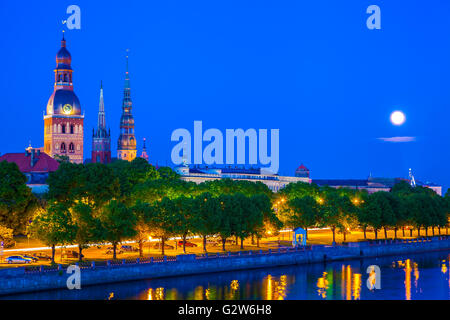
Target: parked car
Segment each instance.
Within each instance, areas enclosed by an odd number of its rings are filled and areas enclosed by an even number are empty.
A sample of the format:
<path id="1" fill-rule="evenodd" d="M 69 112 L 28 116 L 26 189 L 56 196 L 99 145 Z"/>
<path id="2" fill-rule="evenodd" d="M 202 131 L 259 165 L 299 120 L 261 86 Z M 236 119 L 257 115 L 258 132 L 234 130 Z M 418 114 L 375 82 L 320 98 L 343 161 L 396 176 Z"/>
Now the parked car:
<path id="1" fill-rule="evenodd" d="M 139 251 L 139 249 L 135 247 L 128 245 L 122 245 L 120 249 L 125 252 L 135 252 Z"/>
<path id="2" fill-rule="evenodd" d="M 153 245 L 153 249 L 161 249 L 162 247 L 161 248 L 161 244 L 162 243 L 158 242 Z M 172 245 L 166 244 L 164 246 L 165 249 L 174 249 L 174 247 Z"/>
<path id="3" fill-rule="evenodd" d="M 10 264 L 28 264 L 33 262 L 33 260 L 29 258 L 26 258 L 22 256 L 18 255 L 14 256 L 10 256 L 5 259 L 6 262 Z"/>
<path id="4" fill-rule="evenodd" d="M 27 255 L 22 255 L 22 257 L 29 259 L 33 260 L 31 261 L 33 262 L 37 262 L 39 259 L 33 256 Z"/>
<path id="5" fill-rule="evenodd" d="M 113 247 L 111 246 L 112 247 L 108 247 L 106 253 L 107 254 L 113 254 Z M 116 248 L 116 254 L 122 254 L 123 252 L 124 251 L 118 248 Z"/>
<path id="6" fill-rule="evenodd" d="M 46 260 L 51 261 L 51 257 L 48 255 L 44 253 L 38 252 L 40 253 L 37 253 L 33 254 L 34 257 L 40 260 Z"/>
<path id="7" fill-rule="evenodd" d="M 75 251 L 72 250 L 72 251 L 67 252 L 67 256 L 73 258 L 79 258 L 79 252 Z M 81 257 L 84 258 L 84 256 L 82 253 Z"/>
<path id="8" fill-rule="evenodd" d="M 186 242 L 186 247 L 197 247 L 198 245 L 194 243 L 187 241 Z M 181 240 L 179 241 L 178 242 L 178 246 L 182 247 L 183 245 L 183 241 Z"/>

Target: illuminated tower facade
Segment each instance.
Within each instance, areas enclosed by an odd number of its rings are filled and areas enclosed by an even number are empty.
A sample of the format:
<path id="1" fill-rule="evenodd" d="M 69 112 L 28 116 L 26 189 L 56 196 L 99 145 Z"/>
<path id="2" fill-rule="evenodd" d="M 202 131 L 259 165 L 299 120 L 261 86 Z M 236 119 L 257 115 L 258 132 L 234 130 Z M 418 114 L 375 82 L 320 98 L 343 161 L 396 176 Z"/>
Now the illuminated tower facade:
<path id="1" fill-rule="evenodd" d="M 106 125 L 105 113 L 103 93 L 103 87 L 101 83 L 100 93 L 100 97 L 98 117 L 98 121 L 97 130 L 93 129 L 92 152 L 92 163 L 100 163 L 107 164 L 111 162 L 110 135 L 110 130 L 107 130 Z"/>
<path id="2" fill-rule="evenodd" d="M 124 160 L 131 161 L 135 159 L 137 154 L 136 143 L 134 128 L 134 120 L 132 114 L 132 102 L 130 94 L 130 81 L 128 67 L 128 54 L 126 60 L 126 72 L 124 94 L 122 105 L 122 114 L 120 122 L 120 135 L 118 141 L 118 159 Z"/>
<path id="3" fill-rule="evenodd" d="M 56 62 L 54 90 L 47 104 L 46 112 L 44 116 L 44 152 L 53 157 L 60 156 L 67 156 L 72 163 L 83 163 L 83 146 L 84 116 L 81 112 L 81 106 L 78 98 L 74 92 L 72 79 L 71 56 L 66 47 L 66 41 L 63 33 L 63 38 L 61 42 L 61 47 L 56 56 Z"/>

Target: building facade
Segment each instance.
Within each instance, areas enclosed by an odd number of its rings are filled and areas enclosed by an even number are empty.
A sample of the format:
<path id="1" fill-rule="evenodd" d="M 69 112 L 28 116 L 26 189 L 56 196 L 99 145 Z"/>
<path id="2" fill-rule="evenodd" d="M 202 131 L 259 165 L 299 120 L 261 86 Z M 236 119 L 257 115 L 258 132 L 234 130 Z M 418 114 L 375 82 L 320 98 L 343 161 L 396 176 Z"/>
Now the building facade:
<path id="1" fill-rule="evenodd" d="M 45 153 L 41 152 L 41 149 L 35 149 L 30 147 L 21 153 L 8 153 L 0 156 L 0 162 L 3 161 L 12 162 L 16 163 L 20 171 L 26 176 L 27 180 L 26 185 L 32 189 L 33 193 L 44 193 L 48 190 L 47 181 L 49 174 L 57 170 L 60 163 Z"/>
<path id="2" fill-rule="evenodd" d="M 100 163 L 107 164 L 111 162 L 111 148 L 110 150 L 111 143 L 110 134 L 110 130 L 106 128 L 106 121 L 104 103 L 103 90 L 103 86 L 101 83 L 100 93 L 100 97 L 98 117 L 98 121 L 97 130 L 93 129 L 92 146 L 92 154 L 91 163 Z"/>
<path id="3" fill-rule="evenodd" d="M 122 105 L 122 114 L 120 122 L 120 135 L 118 141 L 117 158 L 121 160 L 131 161 L 135 159 L 137 155 L 136 142 L 134 128 L 135 130 L 134 119 L 132 113 L 132 102 L 130 92 L 130 82 L 128 66 L 128 55 L 126 58 L 126 75 L 125 80 L 124 95 Z"/>
<path id="4" fill-rule="evenodd" d="M 296 169 L 295 174 L 296 177 L 309 178 L 310 176 L 310 172 L 308 168 L 304 165 L 302 164 Z"/>
<path id="5" fill-rule="evenodd" d="M 83 163 L 83 146 L 84 116 L 81 112 L 81 106 L 78 98 L 74 92 L 71 63 L 71 56 L 66 47 L 66 42 L 64 35 L 61 43 L 61 47 L 56 56 L 56 64 L 54 86 L 54 90 L 47 104 L 46 112 L 44 116 L 44 152 L 53 157 L 60 156 L 67 156 L 71 162 L 78 163 Z"/>
<path id="6" fill-rule="evenodd" d="M 370 177 L 367 179 L 314 179 L 311 181 L 319 186 L 327 186 L 335 188 L 346 188 L 358 190 L 366 190 L 370 194 L 380 191 L 389 192 L 395 184 L 404 181 L 410 184 L 412 182 L 408 179 L 398 178 L 386 178 Z M 416 185 L 432 189 L 433 191 L 442 196 L 442 186 L 432 183 L 424 183 L 416 180 Z"/>
<path id="7" fill-rule="evenodd" d="M 274 192 L 277 192 L 289 184 L 298 182 L 311 183 L 310 178 L 300 177 L 280 176 L 266 173 L 260 168 L 206 168 L 197 167 L 191 168 L 185 163 L 176 167 L 174 171 L 180 174 L 182 180 L 195 182 L 197 184 L 208 181 L 221 179 L 244 180 L 254 182 L 261 182 L 268 186 L 268 188 Z"/>

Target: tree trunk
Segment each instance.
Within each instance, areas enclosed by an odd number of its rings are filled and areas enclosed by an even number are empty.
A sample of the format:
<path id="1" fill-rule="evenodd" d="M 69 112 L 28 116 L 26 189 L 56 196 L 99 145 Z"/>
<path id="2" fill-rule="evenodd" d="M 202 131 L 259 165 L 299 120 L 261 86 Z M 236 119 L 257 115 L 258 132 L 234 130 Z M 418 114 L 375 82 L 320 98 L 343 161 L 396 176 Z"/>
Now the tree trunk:
<path id="1" fill-rule="evenodd" d="M 244 244 L 243 246 L 244 240 L 244 239 L 242 236 L 240 240 L 241 240 L 240 248 L 243 249 L 244 249 Z"/>
<path id="2" fill-rule="evenodd" d="M 183 253 L 186 254 L 186 240 L 187 234 L 185 234 L 187 233 L 183 234 Z"/>
<path id="3" fill-rule="evenodd" d="M 438 226 L 438 235 L 441 235 L 441 228 L 442 227 Z"/>
<path id="4" fill-rule="evenodd" d="M 82 262 L 82 251 L 83 249 L 81 245 L 78 246 L 79 250 L 79 262 Z"/>
<path id="5" fill-rule="evenodd" d="M 420 227 L 421 226 L 417 227 L 418 233 L 418 237 L 420 237 Z"/>
<path id="6" fill-rule="evenodd" d="M 428 237 L 428 227 L 425 227 L 425 236 Z"/>
<path id="7" fill-rule="evenodd" d="M 410 237 L 414 236 L 413 235 L 413 229 L 412 228 L 408 231 L 410 231 Z"/>
<path id="8" fill-rule="evenodd" d="M 113 242 L 113 260 L 116 260 L 116 255 L 117 243 L 115 242 Z"/>
<path id="9" fill-rule="evenodd" d="M 378 238 L 378 229 L 374 228 L 375 238 L 376 241 Z"/>
<path id="10" fill-rule="evenodd" d="M 432 235 L 435 236 L 435 230 L 433 229 L 435 229 L 433 225 L 432 228 Z"/>
<path id="11" fill-rule="evenodd" d="M 203 236 L 203 249 L 206 254 L 207 251 L 207 245 L 206 247 L 207 241 L 207 236 L 205 236 L 207 235 Z"/>
<path id="12" fill-rule="evenodd" d="M 255 245 L 254 234 L 252 234 L 251 237 L 251 244 L 254 245 Z"/>
<path id="13" fill-rule="evenodd" d="M 257 236 L 257 246 L 259 249 L 260 245 L 260 238 L 261 237 Z"/>
<path id="14" fill-rule="evenodd" d="M 239 239 L 237 235 L 235 238 L 235 244 L 238 245 L 239 241 Z"/>
<path id="15" fill-rule="evenodd" d="M 335 227 L 332 227 L 333 241 L 333 246 L 336 242 L 335 241 Z"/>
<path id="16" fill-rule="evenodd" d="M 343 239 L 345 243 L 346 241 L 346 230 L 344 230 L 343 233 Z"/>
<path id="17" fill-rule="evenodd" d="M 396 226 L 394 229 L 394 238 L 397 239 L 397 233 L 398 229 Z"/>
<path id="18" fill-rule="evenodd" d="M 165 253 L 165 238 L 163 238 L 165 237 L 161 238 L 161 251 L 162 249 L 161 253 L 163 257 Z"/>
<path id="19" fill-rule="evenodd" d="M 308 229 L 309 228 L 305 227 L 305 234 L 306 232 L 305 237 L 307 241 L 308 239 Z"/>
<path id="20" fill-rule="evenodd" d="M 402 227 L 402 234 L 404 238 L 405 236 L 405 227 Z"/>
<path id="21" fill-rule="evenodd" d="M 366 227 L 363 227 L 364 239 L 365 241 L 367 239 L 366 232 Z"/>
<path id="22" fill-rule="evenodd" d="M 226 251 L 226 238 L 223 238 L 222 236 L 222 247 L 223 251 Z"/>
<path id="23" fill-rule="evenodd" d="M 142 258 L 143 256 L 143 240 L 141 239 L 140 238 L 138 242 L 139 248 L 139 257 Z"/>
<path id="24" fill-rule="evenodd" d="M 54 264 L 55 264 L 55 251 L 56 253 L 55 245 L 52 245 L 52 258 L 51 263 Z"/>
<path id="25" fill-rule="evenodd" d="M 385 239 L 387 239 L 387 229 L 385 226 L 384 229 Z"/>

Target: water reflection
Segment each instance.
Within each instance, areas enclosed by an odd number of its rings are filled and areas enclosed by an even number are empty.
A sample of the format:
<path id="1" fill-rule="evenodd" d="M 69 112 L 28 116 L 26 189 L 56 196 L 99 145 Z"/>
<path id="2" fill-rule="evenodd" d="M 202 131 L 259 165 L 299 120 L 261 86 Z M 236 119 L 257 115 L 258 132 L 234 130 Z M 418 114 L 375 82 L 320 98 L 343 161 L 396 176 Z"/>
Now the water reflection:
<path id="1" fill-rule="evenodd" d="M 317 291 L 319 296 L 324 299 L 327 297 L 327 289 L 329 288 L 328 283 L 327 276 L 327 272 L 323 272 L 323 273 L 322 277 L 319 277 L 317 284 L 318 289 Z"/>
<path id="2" fill-rule="evenodd" d="M 270 300 L 301 299 L 353 300 L 372 299 L 450 299 L 450 252 L 435 252 L 426 254 L 404 256 L 395 259 L 391 257 L 288 267 L 212 274 L 184 277 L 138 281 L 100 286 L 84 287 L 80 290 L 60 290 L 12 296 L 6 298 L 15 299 L 131 299 L 154 300 L 233 300 L 238 299 L 255 300 L 259 299 Z M 366 284 L 368 277 L 367 268 L 372 265 L 379 266 L 381 271 L 381 290 L 369 290 Z"/>

